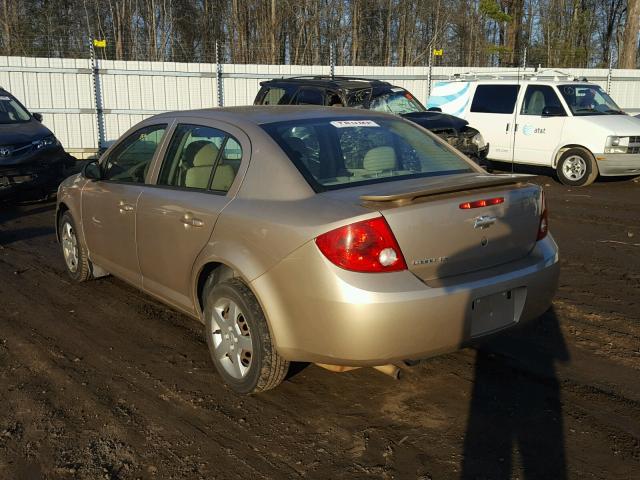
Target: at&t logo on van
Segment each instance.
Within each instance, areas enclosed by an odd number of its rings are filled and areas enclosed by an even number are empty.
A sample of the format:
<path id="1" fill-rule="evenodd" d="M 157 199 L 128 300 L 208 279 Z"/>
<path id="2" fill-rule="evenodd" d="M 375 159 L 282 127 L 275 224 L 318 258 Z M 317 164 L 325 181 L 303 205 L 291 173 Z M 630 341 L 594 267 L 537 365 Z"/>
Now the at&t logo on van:
<path id="1" fill-rule="evenodd" d="M 529 136 L 529 135 L 538 134 L 545 134 L 546 132 L 546 128 L 537 128 L 531 125 L 524 125 L 523 130 L 523 134 Z"/>

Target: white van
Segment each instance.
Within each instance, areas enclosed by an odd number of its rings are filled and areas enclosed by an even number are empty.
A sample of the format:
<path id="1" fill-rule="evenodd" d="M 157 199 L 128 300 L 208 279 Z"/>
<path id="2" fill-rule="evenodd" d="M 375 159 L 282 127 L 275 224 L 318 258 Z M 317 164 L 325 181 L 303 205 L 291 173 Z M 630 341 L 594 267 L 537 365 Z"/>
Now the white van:
<path id="1" fill-rule="evenodd" d="M 625 114 L 599 85 L 567 77 L 563 80 L 531 77 L 524 79 L 458 79 L 436 83 L 428 102 L 428 107 L 439 107 L 443 111 L 466 119 L 470 126 L 479 130 L 490 147 L 488 158 L 497 161 L 554 167 L 561 182 L 568 185 L 581 186 L 591 184 L 599 176 L 640 175 L 640 119 Z"/>

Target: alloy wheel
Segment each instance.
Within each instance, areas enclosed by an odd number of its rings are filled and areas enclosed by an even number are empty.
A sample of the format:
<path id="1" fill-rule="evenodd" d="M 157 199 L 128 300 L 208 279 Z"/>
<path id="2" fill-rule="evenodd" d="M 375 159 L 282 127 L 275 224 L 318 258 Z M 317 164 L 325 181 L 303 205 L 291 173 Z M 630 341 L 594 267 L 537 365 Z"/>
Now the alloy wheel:
<path id="1" fill-rule="evenodd" d="M 78 260 L 79 254 L 77 237 L 74 228 L 69 222 L 65 222 L 62 227 L 61 238 L 64 259 L 70 272 L 75 273 L 78 268 Z"/>
<path id="2" fill-rule="evenodd" d="M 563 175 L 568 179 L 572 181 L 578 181 L 582 179 L 586 174 L 587 170 L 587 165 L 585 160 L 581 156 L 577 155 L 571 155 L 563 161 L 562 169 Z"/>
<path id="3" fill-rule="evenodd" d="M 253 351 L 251 333 L 244 314 L 238 305 L 233 301 L 227 298 L 219 298 L 213 308 L 210 334 L 212 337 L 215 355 L 220 364 L 229 375 L 240 380 L 246 376 L 251 366 Z"/>

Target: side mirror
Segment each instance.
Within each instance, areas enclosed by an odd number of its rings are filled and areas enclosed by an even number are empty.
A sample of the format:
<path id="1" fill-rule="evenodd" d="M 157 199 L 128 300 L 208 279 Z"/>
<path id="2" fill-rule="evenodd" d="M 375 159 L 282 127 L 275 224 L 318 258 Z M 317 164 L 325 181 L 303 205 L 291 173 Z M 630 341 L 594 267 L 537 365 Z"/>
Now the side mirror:
<path id="1" fill-rule="evenodd" d="M 442 109 L 439 107 L 430 107 L 429 106 L 428 111 L 438 112 L 442 112 Z"/>
<path id="2" fill-rule="evenodd" d="M 82 169 L 81 174 L 86 178 L 93 181 L 100 180 L 101 176 L 101 171 L 100 166 L 97 160 L 93 160 L 93 161 L 86 163 Z"/>
<path id="3" fill-rule="evenodd" d="M 557 117 L 566 116 L 566 114 L 563 108 L 559 106 L 545 106 L 542 111 L 542 117 Z"/>
<path id="4" fill-rule="evenodd" d="M 42 122 L 43 118 L 43 115 L 40 113 L 33 113 L 32 115 L 34 119 L 38 121 L 38 122 Z"/>

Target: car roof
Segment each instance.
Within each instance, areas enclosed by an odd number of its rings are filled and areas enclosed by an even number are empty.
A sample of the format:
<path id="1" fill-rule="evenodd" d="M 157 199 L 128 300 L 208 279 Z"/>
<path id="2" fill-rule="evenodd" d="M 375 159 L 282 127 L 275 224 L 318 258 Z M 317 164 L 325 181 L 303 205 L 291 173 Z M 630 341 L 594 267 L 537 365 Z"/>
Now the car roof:
<path id="1" fill-rule="evenodd" d="M 384 86 L 393 86 L 385 81 L 374 79 L 356 77 L 330 76 L 301 76 L 299 77 L 277 78 L 261 82 L 261 85 L 266 86 L 278 84 L 292 84 L 302 86 L 315 86 L 325 88 L 343 89 L 350 90 L 375 87 Z"/>
<path id="2" fill-rule="evenodd" d="M 272 105 L 264 106 L 242 106 L 167 112 L 151 117 L 146 120 L 158 120 L 183 117 L 198 117 L 223 121 L 242 127 L 242 125 L 260 125 L 288 121 L 331 118 L 379 118 L 399 120 L 400 116 L 363 109 L 336 107 L 329 107 L 309 105 Z"/>

